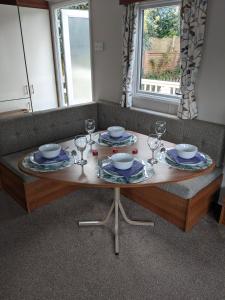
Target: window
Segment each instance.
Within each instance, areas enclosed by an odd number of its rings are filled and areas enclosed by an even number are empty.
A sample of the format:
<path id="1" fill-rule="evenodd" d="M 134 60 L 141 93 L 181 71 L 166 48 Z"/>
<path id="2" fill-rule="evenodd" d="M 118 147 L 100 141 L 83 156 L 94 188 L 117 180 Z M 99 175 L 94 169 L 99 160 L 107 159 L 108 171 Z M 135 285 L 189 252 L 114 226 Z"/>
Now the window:
<path id="1" fill-rule="evenodd" d="M 74 0 L 71 4 L 58 3 L 53 5 L 52 8 L 54 32 L 56 55 L 56 62 L 60 101 L 61 106 L 66 106 L 90 102 L 92 101 L 92 81 L 91 58 L 90 28 L 89 11 L 89 2 L 85 1 L 82 2 Z"/>
<path id="2" fill-rule="evenodd" d="M 134 93 L 135 97 L 142 97 L 150 99 L 170 102 L 174 102 L 178 103 L 179 99 L 180 85 L 180 6 L 178 1 L 152 1 L 146 4 L 140 4 L 139 6 L 137 43 L 136 72 L 134 83 Z"/>

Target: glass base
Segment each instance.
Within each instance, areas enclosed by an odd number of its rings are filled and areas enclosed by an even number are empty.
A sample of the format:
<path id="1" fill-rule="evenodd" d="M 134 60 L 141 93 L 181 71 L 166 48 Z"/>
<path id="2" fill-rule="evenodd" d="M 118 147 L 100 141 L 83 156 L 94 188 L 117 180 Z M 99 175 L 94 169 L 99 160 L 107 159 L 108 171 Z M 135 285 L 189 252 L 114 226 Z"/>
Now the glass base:
<path id="1" fill-rule="evenodd" d="M 152 165 L 159 163 L 158 162 L 158 160 L 153 158 L 149 159 L 148 158 L 148 162 Z"/>
<path id="2" fill-rule="evenodd" d="M 91 145 L 95 144 L 95 141 L 91 140 L 90 141 L 89 139 L 88 144 Z"/>
<path id="3" fill-rule="evenodd" d="M 78 165 L 82 165 L 82 166 L 87 164 L 87 160 L 79 160 L 76 162 Z"/>

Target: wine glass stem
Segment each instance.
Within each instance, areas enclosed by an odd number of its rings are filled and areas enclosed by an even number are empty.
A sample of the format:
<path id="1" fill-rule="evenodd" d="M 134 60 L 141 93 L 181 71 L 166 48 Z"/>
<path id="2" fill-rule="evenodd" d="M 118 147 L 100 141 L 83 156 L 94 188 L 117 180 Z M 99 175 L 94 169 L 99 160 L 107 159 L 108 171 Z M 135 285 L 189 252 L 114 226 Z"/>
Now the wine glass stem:
<path id="1" fill-rule="evenodd" d="M 83 151 L 81 151 L 81 161 L 83 161 Z"/>
<path id="2" fill-rule="evenodd" d="M 158 137 L 159 143 L 159 147 L 162 147 L 163 145 L 161 138 L 162 138 L 162 135 L 159 135 Z"/>
<path id="3" fill-rule="evenodd" d="M 155 158 L 155 150 L 152 150 L 152 159 L 154 162 Z"/>
<path id="4" fill-rule="evenodd" d="M 91 134 L 92 133 L 89 133 L 90 139 L 90 143 L 92 141 Z"/>

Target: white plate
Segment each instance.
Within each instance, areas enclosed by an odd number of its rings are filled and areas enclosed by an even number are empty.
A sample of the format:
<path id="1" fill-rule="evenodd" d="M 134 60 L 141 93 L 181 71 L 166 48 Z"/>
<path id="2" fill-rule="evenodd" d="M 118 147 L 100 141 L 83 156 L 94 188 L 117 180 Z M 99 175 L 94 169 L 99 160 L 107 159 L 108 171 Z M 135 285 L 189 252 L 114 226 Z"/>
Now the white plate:
<path id="1" fill-rule="evenodd" d="M 116 139 L 118 138 L 112 138 L 112 137 L 108 139 L 103 137 L 102 138 L 102 133 L 101 136 L 101 140 L 102 140 L 109 143 L 116 143 L 114 144 L 118 143 L 121 144 L 119 143 L 124 143 L 129 141 L 132 137 L 132 135 L 131 135 L 125 139 L 120 141 L 118 140 Z"/>
<path id="2" fill-rule="evenodd" d="M 149 169 L 153 167 L 147 162 L 144 162 L 143 160 L 135 158 L 135 160 L 136 160 L 143 164 L 144 167 L 140 171 L 135 174 L 134 173 L 131 177 L 130 175 L 131 179 L 132 177 L 134 178 L 146 172 L 146 165 L 148 168 Z M 111 176 L 117 177 L 119 178 L 123 178 L 124 176 L 118 174 L 118 173 L 111 171 L 106 170 L 103 168 L 102 167 L 102 171 L 107 174 Z M 103 167 L 110 164 L 111 162 L 108 160 L 106 160 L 105 164 L 103 161 Z"/>
<path id="3" fill-rule="evenodd" d="M 29 158 L 31 163 L 38 166 L 48 167 L 55 166 L 53 167 L 58 167 L 62 165 L 64 162 L 65 161 L 56 162 L 58 161 L 53 162 L 55 161 L 52 162 L 40 164 L 39 163 L 35 161 L 34 156 L 34 154 L 37 152 L 34 152 L 30 154 Z M 66 153 L 68 156 L 69 158 L 69 152 L 66 151 Z"/>
<path id="4" fill-rule="evenodd" d="M 118 176 L 112 175 L 108 173 L 102 172 L 100 178 L 105 181 L 112 183 L 127 184 L 132 183 L 130 184 L 140 183 L 150 179 L 154 174 L 154 170 L 150 164 L 148 162 L 140 160 L 145 166 L 143 170 L 142 170 L 134 176 L 129 178 L 129 183 L 127 183 L 123 176 Z M 138 175 L 140 176 L 137 176 Z"/>
<path id="5" fill-rule="evenodd" d="M 113 142 L 111 143 L 108 141 L 102 139 L 102 137 L 99 141 L 99 133 L 96 133 L 93 137 L 93 139 L 96 143 L 97 144 L 101 146 L 108 147 L 123 147 L 135 144 L 137 141 L 137 136 L 136 136 L 132 134 L 130 138 L 122 142 L 118 143 L 113 143 Z"/>
<path id="6" fill-rule="evenodd" d="M 109 175 L 114 176 L 119 178 L 123 178 L 125 176 L 120 175 L 115 172 L 106 170 L 103 168 L 103 170 L 102 168 L 103 172 Z M 135 177 L 143 173 L 144 172 L 144 168 L 141 170 L 135 174 L 134 174 L 131 176 L 129 177 Z"/>
<path id="7" fill-rule="evenodd" d="M 197 163 L 193 163 L 183 162 L 179 163 L 179 165 L 190 166 L 196 166 L 200 165 L 204 163 L 203 161 Z M 166 158 L 175 163 L 178 164 L 177 162 L 170 157 L 167 153 L 166 151 Z M 205 159 L 206 159 L 206 157 L 203 153 L 199 152 L 200 155 Z"/>

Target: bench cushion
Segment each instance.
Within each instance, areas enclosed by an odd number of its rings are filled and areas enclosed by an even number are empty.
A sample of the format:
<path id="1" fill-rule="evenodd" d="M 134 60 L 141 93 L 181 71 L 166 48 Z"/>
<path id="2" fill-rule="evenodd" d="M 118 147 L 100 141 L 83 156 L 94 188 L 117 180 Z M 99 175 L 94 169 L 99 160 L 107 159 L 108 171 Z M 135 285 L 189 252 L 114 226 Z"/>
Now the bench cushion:
<path id="1" fill-rule="evenodd" d="M 21 171 L 18 167 L 18 161 L 22 159 L 28 153 L 32 152 L 35 149 L 30 149 L 28 150 L 27 150 L 11 154 L 1 157 L 0 158 L 0 163 L 7 168 L 16 175 L 25 183 L 30 183 L 40 179 L 36 177 L 31 176 Z"/>
<path id="2" fill-rule="evenodd" d="M 181 198 L 185 199 L 189 199 L 195 196 L 196 194 L 207 186 L 220 176 L 223 172 L 222 168 L 216 168 L 215 170 L 206 175 L 201 176 L 193 178 L 193 179 L 182 181 L 175 183 L 170 183 L 162 184 L 158 185 L 159 188 L 165 191 L 176 195 Z"/>
<path id="3" fill-rule="evenodd" d="M 208 154 L 214 159 L 218 167 L 222 166 L 225 152 L 225 126 L 223 125 L 213 123 L 199 120 L 181 120 L 172 116 L 170 117 L 154 114 L 150 112 L 136 109 L 122 108 L 117 104 L 102 102 L 98 102 L 98 121 L 99 128 L 104 129 L 112 125 L 119 125 L 131 130 L 139 132 L 148 135 L 150 131 L 154 131 L 154 125 L 156 120 L 163 120 L 167 122 L 167 131 L 164 137 L 164 139 L 173 143 L 189 143 L 198 146 L 199 150 Z"/>
<path id="4" fill-rule="evenodd" d="M 26 183 L 35 182 L 33 181 L 39 180 L 39 178 L 31 176 L 25 173 L 18 168 L 18 162 L 23 159 L 26 154 L 30 153 L 38 149 L 36 148 L 38 147 L 33 147 L 28 149 L 14 153 L 10 154 L 0 157 L 0 163 L 11 171 L 19 177 Z M 68 141 L 72 139 L 72 137 L 71 138 L 61 139 L 54 142 L 59 143 L 60 143 Z"/>
<path id="5" fill-rule="evenodd" d="M 72 106 L 68 107 L 31 113 L 15 117 L 11 116 L 2 118 L 0 120 L 0 156 L 2 156 L 20 151 L 43 144 L 52 142 L 57 140 L 71 137 L 84 131 L 84 120 L 89 118 L 97 120 L 97 103 L 91 103 L 89 104 Z"/>
<path id="6" fill-rule="evenodd" d="M 165 191 L 176 195 L 184 199 L 189 199 L 193 197 L 201 190 L 211 183 L 223 173 L 223 170 L 220 168 L 216 168 L 215 170 L 206 175 L 201 176 L 188 180 L 182 181 L 175 183 L 169 183 L 156 185 L 161 189 Z M 26 154 L 31 152 L 35 150 L 35 148 L 30 148 L 30 149 L 11 154 L 5 156 L 0 158 L 0 162 L 6 167 L 22 179 L 26 183 L 34 182 L 34 181 L 39 179 L 29 175 L 21 171 L 18 167 L 18 161 L 22 159 Z"/>

